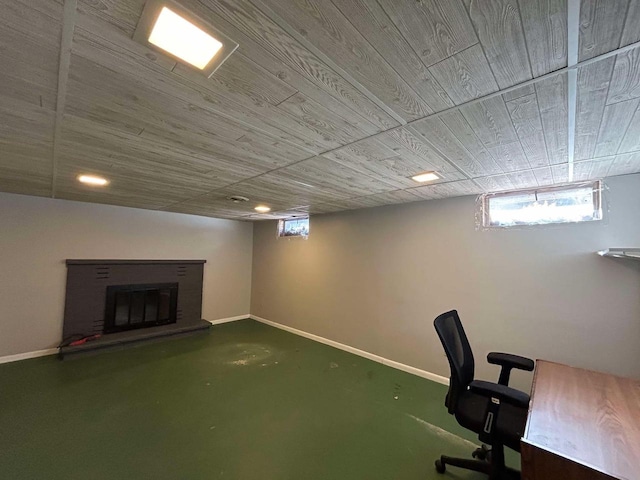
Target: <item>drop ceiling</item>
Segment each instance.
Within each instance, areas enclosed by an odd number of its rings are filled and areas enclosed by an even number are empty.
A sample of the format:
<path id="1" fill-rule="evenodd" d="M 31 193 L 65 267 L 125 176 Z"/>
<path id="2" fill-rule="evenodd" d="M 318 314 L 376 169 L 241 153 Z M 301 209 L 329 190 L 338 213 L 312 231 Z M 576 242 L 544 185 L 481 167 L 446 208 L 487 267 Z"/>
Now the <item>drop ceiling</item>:
<path id="1" fill-rule="evenodd" d="M 240 45 L 210 78 L 132 40 L 145 1 L 139 0 L 0 0 L 0 62 L 0 191 L 225 218 L 249 220 L 318 213 L 553 184 L 640 172 L 640 47 L 640 0 L 480 0 L 183 0 L 178 3 Z M 76 181 L 79 174 L 99 174 L 111 180 L 106 188 L 89 187 Z M 442 179 L 420 186 L 409 177 L 433 169 Z M 273 207 L 269 215 L 256 214 L 252 208 L 260 203 Z M 226 199 L 235 194 L 251 199 L 238 205 Z"/>

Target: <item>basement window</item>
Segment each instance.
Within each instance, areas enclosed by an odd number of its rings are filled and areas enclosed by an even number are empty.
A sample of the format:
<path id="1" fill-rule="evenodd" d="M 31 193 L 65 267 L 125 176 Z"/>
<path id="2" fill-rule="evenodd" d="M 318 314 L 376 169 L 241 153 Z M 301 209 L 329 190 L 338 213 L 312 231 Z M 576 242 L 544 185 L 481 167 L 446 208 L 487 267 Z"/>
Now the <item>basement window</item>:
<path id="1" fill-rule="evenodd" d="M 480 195 L 479 200 L 479 206 L 481 210 L 482 226 L 486 228 L 499 228 L 534 225 L 585 222 L 602 220 L 603 216 L 601 193 L 601 181 L 590 182 L 529 190 L 515 191 Z"/>
<path id="2" fill-rule="evenodd" d="M 303 218 L 295 218 L 289 219 L 279 220 L 278 225 L 278 237 L 302 237 L 306 238 L 309 234 L 309 217 Z"/>

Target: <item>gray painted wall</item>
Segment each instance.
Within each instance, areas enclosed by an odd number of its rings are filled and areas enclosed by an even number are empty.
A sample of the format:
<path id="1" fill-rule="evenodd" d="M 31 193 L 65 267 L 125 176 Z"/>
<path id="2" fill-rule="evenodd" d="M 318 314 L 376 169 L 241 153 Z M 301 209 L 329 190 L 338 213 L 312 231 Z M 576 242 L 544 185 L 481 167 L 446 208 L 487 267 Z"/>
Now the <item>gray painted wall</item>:
<path id="1" fill-rule="evenodd" d="M 178 214 L 49 199 L 0 193 L 0 343 L 0 357 L 55 347 L 61 340 L 66 278 L 65 258 L 142 259 L 206 259 L 203 293 L 203 317 L 208 320 L 248 314 L 250 305 L 253 224 L 249 223 Z"/>
<path id="2" fill-rule="evenodd" d="M 277 239 L 274 221 L 255 224 L 251 314 L 253 314 L 447 377 L 449 368 L 431 322 L 438 314 L 453 308 L 458 309 L 476 356 L 477 375 L 486 379 L 497 379 L 497 367 L 486 365 L 485 358 L 488 351 L 505 351 L 640 378 L 640 262 L 622 261 L 599 257 L 593 252 L 609 247 L 640 247 L 640 174 L 608 179 L 609 213 L 604 223 L 551 226 L 492 231 L 475 231 L 474 196 L 360 210 L 312 217 L 310 239 Z M 514 377 L 514 385 L 528 389 L 530 374 L 519 374 Z"/>

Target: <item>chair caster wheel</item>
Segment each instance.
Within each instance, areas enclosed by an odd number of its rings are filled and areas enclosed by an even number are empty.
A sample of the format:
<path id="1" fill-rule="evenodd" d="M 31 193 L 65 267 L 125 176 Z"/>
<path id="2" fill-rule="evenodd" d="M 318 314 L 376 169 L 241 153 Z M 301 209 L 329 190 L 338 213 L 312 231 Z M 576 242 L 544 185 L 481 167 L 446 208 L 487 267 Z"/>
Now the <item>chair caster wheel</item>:
<path id="1" fill-rule="evenodd" d="M 436 471 L 441 474 L 445 473 L 446 468 L 444 463 L 439 459 L 435 461 L 435 463 Z"/>
<path id="2" fill-rule="evenodd" d="M 475 450 L 472 454 L 472 457 L 484 461 L 490 458 L 490 449 L 489 449 L 483 445 Z"/>

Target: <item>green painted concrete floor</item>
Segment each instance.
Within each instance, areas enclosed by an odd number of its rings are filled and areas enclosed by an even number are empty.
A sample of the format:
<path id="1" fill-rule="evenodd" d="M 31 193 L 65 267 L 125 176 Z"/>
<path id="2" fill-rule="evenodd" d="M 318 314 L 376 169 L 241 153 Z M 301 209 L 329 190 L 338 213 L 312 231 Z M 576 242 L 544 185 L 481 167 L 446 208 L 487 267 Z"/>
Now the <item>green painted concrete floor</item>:
<path id="1" fill-rule="evenodd" d="M 432 462 L 442 453 L 470 457 L 476 438 L 457 425 L 444 406 L 446 387 L 248 319 L 213 327 L 209 334 L 170 340 L 61 362 L 53 356 L 0 365 L 0 479 L 88 480 L 167 479 L 298 480 L 381 479 L 485 479 L 482 475 L 451 468 L 443 476 L 436 473 Z"/>

